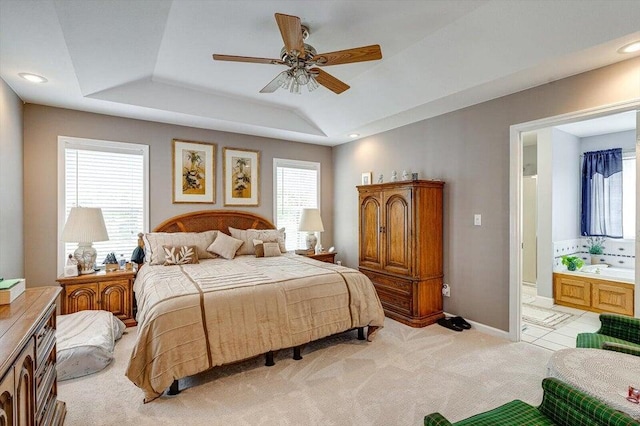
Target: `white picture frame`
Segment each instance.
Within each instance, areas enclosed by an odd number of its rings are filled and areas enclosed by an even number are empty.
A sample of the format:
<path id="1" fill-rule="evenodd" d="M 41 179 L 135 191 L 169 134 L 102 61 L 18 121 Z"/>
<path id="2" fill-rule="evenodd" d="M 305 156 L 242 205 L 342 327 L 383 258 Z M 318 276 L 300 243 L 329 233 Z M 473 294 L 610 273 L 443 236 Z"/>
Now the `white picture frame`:
<path id="1" fill-rule="evenodd" d="M 361 184 L 364 185 L 370 185 L 372 182 L 372 172 L 363 172 L 361 176 Z"/>

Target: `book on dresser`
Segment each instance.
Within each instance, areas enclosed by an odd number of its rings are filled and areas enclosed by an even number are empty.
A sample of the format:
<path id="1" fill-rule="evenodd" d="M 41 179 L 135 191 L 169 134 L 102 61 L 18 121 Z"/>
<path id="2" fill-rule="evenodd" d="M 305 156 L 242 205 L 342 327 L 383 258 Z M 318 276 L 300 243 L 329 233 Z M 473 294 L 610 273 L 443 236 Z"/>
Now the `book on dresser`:
<path id="1" fill-rule="evenodd" d="M 18 279 L 6 279 L 0 280 L 0 305 L 9 304 L 19 296 L 25 291 L 25 281 L 22 277 Z"/>

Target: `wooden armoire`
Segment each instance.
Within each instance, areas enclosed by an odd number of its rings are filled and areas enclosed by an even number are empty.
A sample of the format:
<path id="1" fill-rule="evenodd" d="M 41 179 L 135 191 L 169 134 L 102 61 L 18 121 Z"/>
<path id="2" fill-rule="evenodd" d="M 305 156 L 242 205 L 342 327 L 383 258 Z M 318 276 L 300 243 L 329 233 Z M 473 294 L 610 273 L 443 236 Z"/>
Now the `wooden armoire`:
<path id="1" fill-rule="evenodd" d="M 443 181 L 413 180 L 358 186 L 359 196 L 359 270 L 372 280 L 387 316 L 413 327 L 422 327 L 433 323 L 444 316 L 442 298 L 443 270 Z"/>

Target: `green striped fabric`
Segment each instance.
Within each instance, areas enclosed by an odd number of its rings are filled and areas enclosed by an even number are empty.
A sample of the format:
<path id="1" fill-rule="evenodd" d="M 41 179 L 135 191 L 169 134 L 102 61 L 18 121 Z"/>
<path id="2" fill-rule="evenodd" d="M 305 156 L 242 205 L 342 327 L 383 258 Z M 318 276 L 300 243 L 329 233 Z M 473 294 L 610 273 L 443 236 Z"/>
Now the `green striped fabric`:
<path id="1" fill-rule="evenodd" d="M 538 426 L 552 425 L 569 426 L 640 426 L 639 422 L 620 412 L 615 410 L 596 399 L 554 378 L 545 378 L 542 383 L 544 393 L 543 400 L 540 406 L 536 408 L 519 400 L 512 401 L 493 410 L 470 417 L 452 425 L 448 420 L 438 413 L 430 414 L 424 418 L 424 426 L 445 426 L 449 425 L 462 426 Z"/>
<path id="2" fill-rule="evenodd" d="M 544 391 L 543 402 L 538 409 L 556 424 L 571 426 L 640 426 L 640 423 L 623 413 L 615 410 L 597 399 L 582 392 L 557 379 L 549 378 L 543 380 L 542 386 Z"/>
<path id="3" fill-rule="evenodd" d="M 636 345 L 632 346 L 629 344 L 623 344 L 612 342 L 606 341 L 608 342 L 604 342 L 602 348 L 606 350 L 610 350 L 637 356 L 640 356 L 640 346 Z"/>
<path id="4" fill-rule="evenodd" d="M 640 319 L 620 315 L 600 313 L 601 328 L 595 333 L 581 333 L 577 335 L 576 342 L 576 347 L 581 348 L 597 348 L 613 350 L 634 355 L 640 355 Z"/>
<path id="5" fill-rule="evenodd" d="M 600 314 L 601 328 L 597 332 L 598 334 L 602 334 L 624 340 L 635 344 L 640 345 L 640 318 L 635 318 L 626 316 L 602 313 Z"/>
<path id="6" fill-rule="evenodd" d="M 475 415 L 456 423 L 455 426 L 466 426 L 470 425 L 479 426 L 500 426 L 521 425 L 525 426 L 529 425 L 534 426 L 554 425 L 554 423 L 544 416 L 539 410 L 532 406 L 519 400 L 515 400 L 490 411 Z M 425 417 L 424 422 L 425 426 L 434 426 L 451 425 L 440 413 L 435 413 Z"/>

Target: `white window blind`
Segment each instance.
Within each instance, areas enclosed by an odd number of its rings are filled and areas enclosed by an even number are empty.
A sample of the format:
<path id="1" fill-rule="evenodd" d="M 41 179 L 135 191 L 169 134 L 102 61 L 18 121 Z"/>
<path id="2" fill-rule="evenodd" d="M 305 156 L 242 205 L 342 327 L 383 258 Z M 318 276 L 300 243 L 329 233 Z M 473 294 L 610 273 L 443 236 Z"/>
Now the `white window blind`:
<path id="1" fill-rule="evenodd" d="M 92 243 L 97 252 L 96 265 L 101 265 L 107 255 L 113 251 L 119 260 L 122 253 L 128 261 L 137 243 L 137 233 L 147 231 L 147 167 L 148 146 L 142 145 L 100 141 L 92 141 L 69 138 L 63 141 L 64 181 L 64 225 L 72 207 L 101 207 L 109 238 L 108 241 Z M 64 258 L 77 248 L 77 243 L 64 243 Z"/>
<path id="2" fill-rule="evenodd" d="M 285 227 L 286 237 L 286 250 L 292 250 L 306 248 L 306 232 L 298 232 L 300 217 L 303 208 L 318 208 L 320 196 L 320 163 L 280 159 L 274 159 L 275 219 L 277 228 Z"/>

